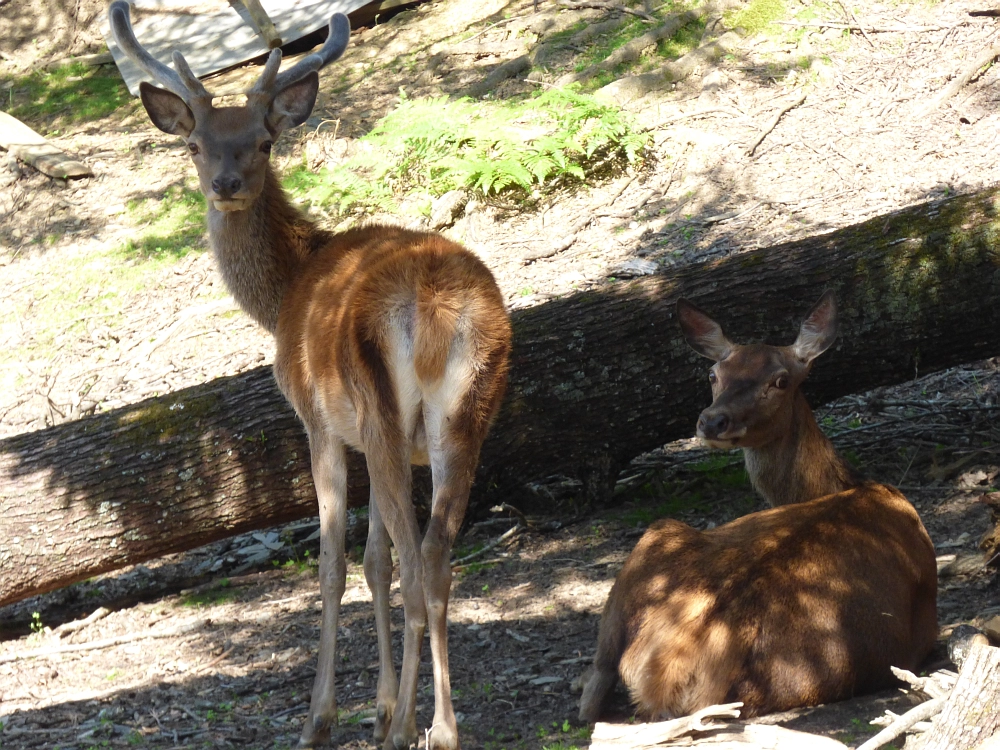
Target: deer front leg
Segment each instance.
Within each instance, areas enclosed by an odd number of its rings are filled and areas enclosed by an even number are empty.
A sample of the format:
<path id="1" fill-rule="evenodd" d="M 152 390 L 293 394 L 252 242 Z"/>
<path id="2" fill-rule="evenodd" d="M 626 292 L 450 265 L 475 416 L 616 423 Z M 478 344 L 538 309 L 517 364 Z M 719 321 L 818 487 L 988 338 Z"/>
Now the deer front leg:
<path id="1" fill-rule="evenodd" d="M 375 741 L 381 743 L 387 738 L 397 701 L 398 683 L 393 662 L 390 619 L 390 591 L 392 564 L 389 546 L 390 541 L 388 533 L 379 513 L 373 489 L 370 497 L 368 538 L 364 558 L 365 576 L 373 598 L 379 654 L 379 673 L 376 697 L 377 709 L 374 736 Z"/>
<path id="2" fill-rule="evenodd" d="M 320 548 L 319 573 L 322 604 L 321 632 L 316 676 L 314 681 L 309 709 L 299 742 L 299 748 L 310 748 L 329 741 L 330 726 L 337 723 L 337 705 L 335 693 L 335 670 L 336 642 L 340 603 L 346 587 L 345 538 L 347 479 L 345 446 L 338 439 L 315 430 L 309 430 L 312 471 L 319 503 L 320 529 Z"/>

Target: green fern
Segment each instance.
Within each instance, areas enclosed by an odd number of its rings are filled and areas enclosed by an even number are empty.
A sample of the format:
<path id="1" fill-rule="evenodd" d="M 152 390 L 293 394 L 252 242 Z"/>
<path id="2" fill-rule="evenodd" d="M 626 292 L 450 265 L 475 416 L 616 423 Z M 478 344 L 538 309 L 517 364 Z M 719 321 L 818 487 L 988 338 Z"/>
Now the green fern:
<path id="1" fill-rule="evenodd" d="M 457 188 L 476 190 L 488 195 L 511 190 L 525 191 L 561 179 L 585 180 L 591 168 L 608 159 L 622 158 L 632 163 L 640 158 L 649 136 L 636 131 L 623 113 L 573 89 L 552 89 L 522 101 L 503 102 L 440 98 L 409 99 L 401 91 L 400 104 L 361 139 L 361 152 L 345 163 L 313 174 L 303 167 L 290 173 L 285 185 L 303 200 L 335 208 L 340 214 L 359 207 L 365 210 L 393 210 L 402 197 L 415 191 L 432 197 Z"/>

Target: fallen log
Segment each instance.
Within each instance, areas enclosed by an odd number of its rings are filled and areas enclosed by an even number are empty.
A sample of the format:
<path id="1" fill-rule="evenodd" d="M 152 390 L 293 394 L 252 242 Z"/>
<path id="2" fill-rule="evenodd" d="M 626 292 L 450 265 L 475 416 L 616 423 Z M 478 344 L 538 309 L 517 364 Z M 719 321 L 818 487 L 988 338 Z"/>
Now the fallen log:
<path id="1" fill-rule="evenodd" d="M 948 697 L 940 716 L 935 721 L 924 739 L 918 743 L 921 750 L 971 750 L 992 737 L 1000 730 L 1000 649 L 981 642 L 973 644 L 963 664 L 954 688 Z"/>
<path id="2" fill-rule="evenodd" d="M 515 313 L 511 380 L 504 406 L 483 451 L 470 516 L 504 500 L 526 511 L 554 510 L 528 483 L 556 475 L 582 480 L 581 501 L 602 501 L 610 496 L 618 474 L 634 456 L 691 433 L 698 413 L 710 400 L 705 364 L 685 346 L 677 331 L 673 305 L 681 294 L 712 308 L 736 340 L 765 332 L 768 340 L 787 343 L 796 335 L 792 324 L 775 326 L 774 321 L 797 321 L 826 287 L 835 290 L 842 312 L 842 337 L 813 372 L 807 389 L 814 404 L 1000 353 L 1000 191 L 987 191 L 916 206 L 824 235 L 569 296 Z M 202 545 L 224 537 L 316 514 L 304 433 L 274 385 L 267 367 L 91 417 L 0 441 L 0 606 L 126 565 Z M 352 502 L 364 504 L 368 493 L 362 458 L 354 456 L 351 463 Z"/>

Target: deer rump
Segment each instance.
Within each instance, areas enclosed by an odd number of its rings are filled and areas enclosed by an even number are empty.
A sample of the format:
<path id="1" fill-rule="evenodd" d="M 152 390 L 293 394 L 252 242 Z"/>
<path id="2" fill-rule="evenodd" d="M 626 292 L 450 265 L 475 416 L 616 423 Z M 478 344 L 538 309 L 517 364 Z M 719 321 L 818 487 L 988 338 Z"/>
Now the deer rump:
<path id="1" fill-rule="evenodd" d="M 617 670 L 639 709 L 652 718 L 685 715 L 714 704 L 741 701 L 745 717 L 837 700 L 892 685 L 891 666 L 914 669 L 931 649 L 937 635 L 935 550 L 912 505 L 894 488 L 866 482 L 854 489 L 806 502 L 761 511 L 704 532 L 672 519 L 653 523 L 628 558 L 611 591 L 601 623 L 595 669 L 606 673 Z M 584 700 L 600 704 L 605 696 L 593 695 Z M 600 711 L 600 705 L 585 705 L 585 710 Z"/>

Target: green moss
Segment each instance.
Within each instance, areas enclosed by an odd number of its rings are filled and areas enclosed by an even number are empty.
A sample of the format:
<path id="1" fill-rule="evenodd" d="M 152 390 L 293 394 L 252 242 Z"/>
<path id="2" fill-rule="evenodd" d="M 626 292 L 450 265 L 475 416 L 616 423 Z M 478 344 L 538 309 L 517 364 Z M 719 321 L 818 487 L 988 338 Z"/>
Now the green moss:
<path id="1" fill-rule="evenodd" d="M 218 396 L 213 394 L 182 400 L 161 399 L 130 409 L 119 417 L 119 425 L 128 428 L 125 432 L 125 438 L 131 441 L 146 443 L 152 440 L 166 440 L 193 429 L 198 420 L 212 413 L 217 408 Z"/>
<path id="2" fill-rule="evenodd" d="M 726 26 L 730 28 L 742 28 L 749 35 L 754 35 L 766 31 L 774 21 L 784 16 L 786 12 L 786 6 L 784 0 L 752 0 L 749 4 L 743 8 L 726 14 L 725 19 Z"/>
<path id="3" fill-rule="evenodd" d="M 658 55 L 673 60 L 681 57 L 694 49 L 699 45 L 704 32 L 704 23 L 701 19 L 682 28 L 671 38 L 660 42 L 658 46 Z"/>

